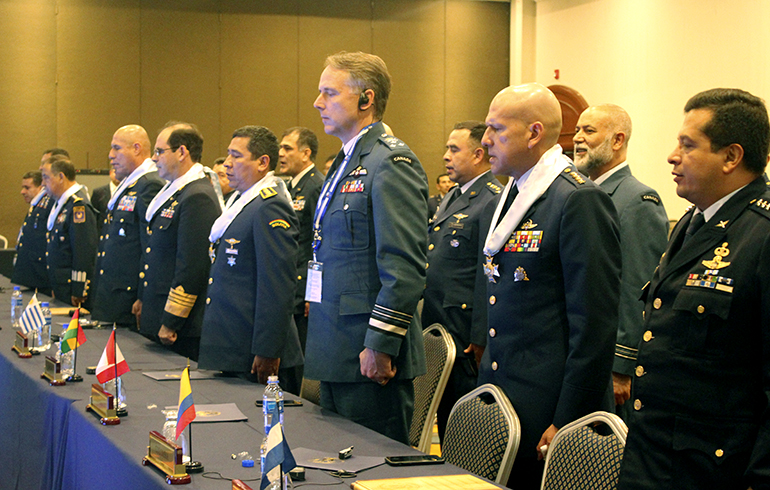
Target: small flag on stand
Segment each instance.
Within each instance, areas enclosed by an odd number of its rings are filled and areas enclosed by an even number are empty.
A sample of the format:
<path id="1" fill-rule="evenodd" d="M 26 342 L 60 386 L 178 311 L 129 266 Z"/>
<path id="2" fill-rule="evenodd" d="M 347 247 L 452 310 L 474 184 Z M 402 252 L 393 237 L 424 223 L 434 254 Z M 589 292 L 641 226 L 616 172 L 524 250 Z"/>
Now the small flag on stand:
<path id="1" fill-rule="evenodd" d="M 180 389 L 178 409 L 176 432 L 175 437 L 177 440 L 183 431 L 196 417 L 196 413 L 193 400 L 189 375 L 189 363 L 182 374 L 180 382 Z"/>
<path id="2" fill-rule="evenodd" d="M 113 331 L 106 345 L 96 369 L 96 375 L 99 382 L 103 384 L 130 371 L 129 367 L 115 340 L 115 332 Z"/>
<path id="3" fill-rule="evenodd" d="M 79 309 L 75 309 L 73 316 L 66 331 L 61 339 L 61 352 L 65 353 L 75 349 L 86 342 L 87 340 L 79 323 Z"/>
<path id="4" fill-rule="evenodd" d="M 20 326 L 23 333 L 28 334 L 34 330 L 42 331 L 42 328 L 45 322 L 41 306 L 38 301 L 35 293 L 22 314 L 20 321 Z"/>
<path id="5" fill-rule="evenodd" d="M 282 425 L 279 422 L 271 428 L 267 436 L 265 462 L 260 486 L 260 490 L 263 490 L 269 486 L 271 481 L 282 478 L 281 472 L 288 472 L 297 466 L 296 462 L 284 437 Z"/>

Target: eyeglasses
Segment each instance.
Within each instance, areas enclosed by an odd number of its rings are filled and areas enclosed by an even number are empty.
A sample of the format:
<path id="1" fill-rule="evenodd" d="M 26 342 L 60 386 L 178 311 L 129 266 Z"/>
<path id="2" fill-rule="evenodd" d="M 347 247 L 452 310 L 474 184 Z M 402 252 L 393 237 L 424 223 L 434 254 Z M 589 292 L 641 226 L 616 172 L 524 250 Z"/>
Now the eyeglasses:
<path id="1" fill-rule="evenodd" d="M 167 147 L 169 148 L 157 148 L 157 146 L 154 150 L 154 155 L 159 156 L 166 152 L 167 151 L 172 151 L 172 152 L 176 151 L 179 147 L 175 148 Z"/>

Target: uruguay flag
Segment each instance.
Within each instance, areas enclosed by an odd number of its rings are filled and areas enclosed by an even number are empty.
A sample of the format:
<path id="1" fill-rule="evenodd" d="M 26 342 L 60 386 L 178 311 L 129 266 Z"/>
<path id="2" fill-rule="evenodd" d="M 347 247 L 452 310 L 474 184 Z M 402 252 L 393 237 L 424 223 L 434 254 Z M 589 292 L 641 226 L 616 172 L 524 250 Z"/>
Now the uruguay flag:
<path id="1" fill-rule="evenodd" d="M 42 332 L 42 327 L 45 322 L 43 315 L 42 308 L 38 301 L 35 293 L 22 314 L 20 320 L 20 326 L 23 333 L 28 334 L 34 330 Z"/>
<path id="2" fill-rule="evenodd" d="M 260 486 L 260 490 L 263 490 L 269 486 L 271 481 L 280 480 L 282 471 L 287 472 L 297 466 L 294 458 L 287 443 L 284 438 L 283 431 L 281 424 L 277 422 L 270 430 L 267 436 L 265 462 Z"/>
<path id="3" fill-rule="evenodd" d="M 175 438 L 178 439 L 184 428 L 196 418 L 196 413 L 193 400 L 189 375 L 189 365 L 183 372 L 181 377 L 176 432 Z"/>

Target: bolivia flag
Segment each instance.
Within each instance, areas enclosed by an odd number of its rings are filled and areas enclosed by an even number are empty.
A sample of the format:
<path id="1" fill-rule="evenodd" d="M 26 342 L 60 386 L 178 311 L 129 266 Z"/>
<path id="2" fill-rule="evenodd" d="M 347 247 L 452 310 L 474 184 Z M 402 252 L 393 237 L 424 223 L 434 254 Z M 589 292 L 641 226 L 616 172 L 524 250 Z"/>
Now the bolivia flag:
<path id="1" fill-rule="evenodd" d="M 79 310 L 75 309 L 73 316 L 65 333 L 61 339 L 61 352 L 65 353 L 75 349 L 86 342 L 86 338 L 79 323 Z"/>
<path id="2" fill-rule="evenodd" d="M 189 365 L 183 372 L 181 378 L 177 421 L 175 438 L 178 439 L 180 435 L 186 426 L 195 419 L 196 415 L 192 394 L 189 373 Z"/>
<path id="3" fill-rule="evenodd" d="M 99 382 L 103 384 L 110 380 L 115 379 L 116 376 L 121 376 L 130 370 L 126 361 L 115 340 L 115 331 L 113 330 L 104 350 L 96 369 L 96 375 Z"/>

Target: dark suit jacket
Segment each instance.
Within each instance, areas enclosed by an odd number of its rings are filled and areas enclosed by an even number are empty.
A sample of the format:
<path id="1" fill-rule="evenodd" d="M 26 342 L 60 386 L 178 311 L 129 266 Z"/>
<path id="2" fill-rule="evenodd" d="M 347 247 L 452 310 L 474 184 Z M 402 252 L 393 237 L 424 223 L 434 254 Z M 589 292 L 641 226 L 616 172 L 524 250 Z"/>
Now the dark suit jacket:
<path id="1" fill-rule="evenodd" d="M 28 213 L 24 221 L 16 248 L 17 253 L 11 282 L 34 289 L 39 289 L 41 293 L 50 294 L 50 281 L 47 270 L 46 249 L 47 218 L 55 201 L 46 193 L 35 206 L 30 206 Z"/>
<path id="2" fill-rule="evenodd" d="M 501 190 L 501 185 L 489 170 L 480 176 L 467 191 L 454 200 L 437 218 L 429 227 L 429 236 L 427 276 L 422 317 L 422 322 L 424 329 L 436 322 L 442 325 L 453 335 L 457 348 L 458 356 L 463 356 L 462 352 L 471 342 L 481 345 L 486 345 L 486 329 L 482 326 L 472 333 L 471 329 L 476 272 L 479 265 L 479 231 L 481 215 L 485 207 Z"/>
<path id="3" fill-rule="evenodd" d="M 442 198 L 440 195 L 429 196 L 428 203 L 428 217 L 429 221 L 434 217 L 440 205 Z"/>
<path id="4" fill-rule="evenodd" d="M 770 485 L 770 194 L 761 176 L 730 198 L 685 246 L 681 247 L 693 210 L 688 211 L 673 230 L 666 252 L 645 293 L 645 333 L 639 347 L 638 365 L 631 400 L 634 404 L 618 489 L 649 489 L 670 488 L 769 489 Z"/>
<path id="5" fill-rule="evenodd" d="M 305 294 L 307 278 L 308 262 L 312 259 L 313 221 L 315 210 L 324 180 L 323 176 L 317 169 L 313 168 L 304 175 L 297 184 L 289 191 L 293 201 L 293 207 L 299 221 L 298 251 L 296 264 L 297 280 L 294 314 L 304 314 Z"/>
<path id="6" fill-rule="evenodd" d="M 69 198 L 60 211 L 53 228 L 48 234 L 47 249 L 47 263 L 50 283 L 56 298 L 69 304 L 72 296 L 79 297 L 89 295 L 83 307 L 90 308 L 92 292 L 89 285 L 92 279 L 97 250 L 97 227 L 96 212 L 89 201 L 85 188 L 81 189 Z"/>
<path id="7" fill-rule="evenodd" d="M 179 337 L 200 337 L 204 309 L 206 285 L 211 262 L 208 254 L 209 244 L 208 237 L 212 225 L 220 213 L 219 201 L 208 177 L 203 177 L 184 186 L 166 201 L 155 214 L 149 225 L 149 239 L 143 255 L 143 268 L 140 274 L 141 283 L 140 294 L 143 304 L 140 332 L 151 337 L 157 334 L 162 325 L 176 332 Z"/>
<path id="8" fill-rule="evenodd" d="M 99 225 L 100 232 L 107 214 L 107 208 L 111 195 L 110 183 L 107 184 L 94 189 L 91 196 L 91 202 L 96 211 L 100 214 L 98 216 L 100 227 Z"/>
<path id="9" fill-rule="evenodd" d="M 266 188 L 239 213 L 216 244 L 216 258 L 211 268 L 200 350 L 199 368 L 249 373 L 255 355 L 281 359 L 281 368 L 301 365 L 303 361 L 297 330 L 292 317 L 294 302 L 294 286 L 297 280 L 295 262 L 298 231 L 298 221 L 288 201 Z"/>
<path id="10" fill-rule="evenodd" d="M 622 273 L 620 294 L 619 319 L 613 371 L 631 376 L 635 367 L 637 348 L 643 334 L 643 323 L 642 312 L 644 305 L 640 298 L 640 290 L 650 279 L 660 257 L 665 249 L 668 235 L 669 221 L 661 200 L 656 191 L 640 182 L 632 175 L 629 167 L 624 167 L 601 183 L 600 187 L 609 194 L 618 212 L 620 229 L 622 256 Z"/>
<path id="11" fill-rule="evenodd" d="M 487 346 L 482 359 L 478 384 L 490 383 L 500 386 L 511 401 L 520 419 L 522 434 L 518 458 L 534 460 L 536 445 L 545 430 L 552 424 L 559 428 L 591 412 L 610 409 L 615 403 L 612 399 L 611 372 L 616 335 L 621 256 L 616 211 L 609 197 L 589 180 L 581 178 L 574 167 L 568 167 L 530 207 L 507 243 L 493 258 L 500 275 L 493 284 L 483 274 L 477 291 L 485 294 L 477 303 L 485 302 L 488 309 L 478 308 L 473 313 L 488 313 Z M 485 237 L 500 195 L 486 207 L 481 237 Z M 527 241 L 528 231 L 530 247 L 520 252 L 513 240 Z"/>
<path id="12" fill-rule="evenodd" d="M 137 298 L 142 253 L 147 246 L 148 236 L 145 215 L 149 203 L 166 182 L 155 171 L 144 175 L 123 191 L 116 201 L 111 211 L 107 209 L 100 239 L 96 270 L 98 275 L 96 286 L 92 316 L 95 320 L 125 324 L 135 324 L 135 319 L 132 313 L 132 307 Z"/>
<path id="13" fill-rule="evenodd" d="M 424 288 L 427 239 L 425 231 L 425 217 L 427 213 L 427 181 L 419 160 L 403 142 L 386 134 L 381 123 L 377 123 L 359 140 L 322 220 L 322 242 L 318 250 L 318 260 L 323 263 L 323 295 L 321 303 L 311 302 L 310 307 L 305 370 L 305 377 L 332 382 L 357 382 L 368 381 L 360 372 L 359 353 L 366 347 L 392 355 L 398 379 L 411 379 L 425 372 L 425 361 L 421 327 L 414 313 Z M 326 177 L 330 181 L 340 163 L 339 157 Z"/>

